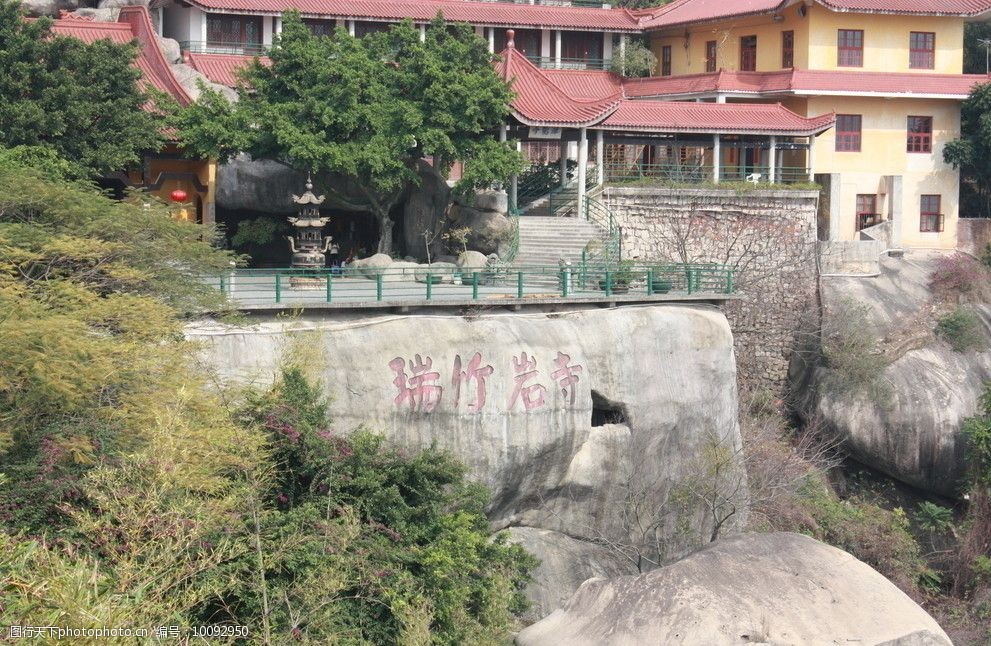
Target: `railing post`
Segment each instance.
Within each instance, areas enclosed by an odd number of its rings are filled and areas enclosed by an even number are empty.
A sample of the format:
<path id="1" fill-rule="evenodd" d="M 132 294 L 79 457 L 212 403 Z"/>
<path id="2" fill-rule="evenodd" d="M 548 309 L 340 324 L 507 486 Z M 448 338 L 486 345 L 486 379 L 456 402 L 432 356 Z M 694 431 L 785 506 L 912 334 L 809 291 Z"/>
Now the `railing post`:
<path id="1" fill-rule="evenodd" d="M 428 272 L 426 275 L 426 300 L 432 300 L 432 286 L 433 282 L 432 278 L 432 274 Z"/>
<path id="2" fill-rule="evenodd" d="M 376 301 L 383 301 L 383 276 L 380 274 L 376 274 Z"/>
<path id="3" fill-rule="evenodd" d="M 328 270 L 326 278 L 326 302 L 332 302 L 332 272 Z"/>
<path id="4" fill-rule="evenodd" d="M 726 294 L 732 294 L 734 290 L 733 277 L 733 269 L 726 269 Z"/>
<path id="5" fill-rule="evenodd" d="M 477 300 L 479 292 L 479 272 L 474 271 L 472 275 L 472 296 L 473 300 Z"/>
<path id="6" fill-rule="evenodd" d="M 226 294 L 225 283 L 225 278 L 223 274 L 222 273 L 219 277 L 219 289 L 221 293 L 222 294 Z"/>
<path id="7" fill-rule="evenodd" d="M 647 295 L 654 295 L 653 284 L 653 270 L 648 267 L 646 276 L 647 282 Z"/>
<path id="8" fill-rule="evenodd" d="M 281 274 L 276 272 L 275 277 L 275 303 L 281 303 Z"/>
<path id="9" fill-rule="evenodd" d="M 521 299 L 524 297 L 524 273 L 520 270 L 517 274 L 517 297 Z"/>
<path id="10" fill-rule="evenodd" d="M 605 274 L 606 288 L 606 295 L 611 297 L 612 293 L 612 278 L 611 273 L 607 270 Z"/>

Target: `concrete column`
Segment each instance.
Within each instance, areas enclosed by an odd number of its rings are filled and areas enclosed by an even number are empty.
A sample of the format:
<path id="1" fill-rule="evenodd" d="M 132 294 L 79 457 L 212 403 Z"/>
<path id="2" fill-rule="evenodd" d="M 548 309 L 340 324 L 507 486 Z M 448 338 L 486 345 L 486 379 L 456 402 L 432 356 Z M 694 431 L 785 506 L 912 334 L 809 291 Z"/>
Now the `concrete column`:
<path id="1" fill-rule="evenodd" d="M 273 32 L 273 28 L 274 18 L 266 16 L 262 20 L 263 33 L 262 34 L 262 44 L 267 47 L 272 46 Z"/>
<path id="2" fill-rule="evenodd" d="M 609 63 L 613 56 L 613 38 L 614 34 L 611 32 L 603 32 L 603 57 L 605 69 L 609 69 Z"/>
<path id="3" fill-rule="evenodd" d="M 717 184 L 720 182 L 721 170 L 721 138 L 719 134 L 713 134 L 713 182 Z"/>
<path id="4" fill-rule="evenodd" d="M 830 178 L 829 211 L 829 223 L 828 240 L 835 241 L 841 240 L 841 216 L 843 211 L 842 204 L 841 178 L 840 174 L 833 173 Z"/>
<path id="5" fill-rule="evenodd" d="M 561 141 L 559 142 L 560 150 L 559 172 L 560 176 L 560 185 L 563 186 L 567 183 L 567 163 L 569 156 L 569 142 Z"/>
<path id="6" fill-rule="evenodd" d="M 207 16 L 204 12 L 199 12 L 199 39 L 205 46 L 208 41 L 207 30 Z M 191 35 L 193 33 L 191 30 Z"/>
<path id="7" fill-rule="evenodd" d="M 487 34 L 488 47 L 490 53 L 495 53 L 495 27 L 486 28 Z"/>
<path id="8" fill-rule="evenodd" d="M 499 142 L 506 142 L 508 133 L 508 125 L 504 123 L 500 125 L 499 130 Z"/>
<path id="9" fill-rule="evenodd" d="M 164 37 L 164 8 L 160 6 L 157 10 L 157 26 L 156 24 L 157 32 L 158 37 Z"/>
<path id="10" fill-rule="evenodd" d="M 579 217 L 585 217 L 586 175 L 587 171 L 588 151 L 587 129 L 583 127 L 579 131 L 578 154 L 577 180 L 578 188 L 577 192 L 578 196 L 578 213 Z"/>
<path id="11" fill-rule="evenodd" d="M 425 24 L 421 24 L 420 26 L 419 24 L 419 36 L 420 42 L 425 42 L 426 34 L 426 26 Z"/>
<path id="12" fill-rule="evenodd" d="M 771 136 L 770 139 L 769 160 L 768 181 L 772 184 L 776 183 L 777 177 L 777 136 Z"/>
<path id="13" fill-rule="evenodd" d="M 562 50 L 562 30 L 555 30 L 555 46 L 554 50 L 555 68 L 559 69 L 561 68 Z"/>
<path id="14" fill-rule="evenodd" d="M 553 55 L 552 50 L 552 31 L 549 29 L 541 29 L 541 40 L 540 57 L 546 60 L 551 59 Z"/>
<path id="15" fill-rule="evenodd" d="M 354 37 L 356 32 L 355 29 L 355 21 L 353 20 L 348 20 L 347 22 L 347 26 L 348 32 L 350 36 Z"/>
<path id="16" fill-rule="evenodd" d="M 628 36 L 627 34 L 621 34 L 619 44 L 619 55 L 622 62 L 620 69 L 620 74 L 625 76 L 625 59 Z"/>
<path id="17" fill-rule="evenodd" d="M 726 96 L 722 94 L 717 94 L 716 99 L 716 103 L 726 103 Z"/>
<path id="18" fill-rule="evenodd" d="M 816 140 L 815 136 L 809 136 L 809 146 L 807 152 L 808 178 L 809 182 L 813 182 L 815 173 L 815 157 L 814 153 Z"/>
<path id="19" fill-rule="evenodd" d="M 889 217 L 891 221 L 891 249 L 902 249 L 902 240 L 904 219 L 903 202 L 904 193 L 903 180 L 903 176 L 888 176 L 886 179 L 888 190 L 888 195 Z"/>
<path id="20" fill-rule="evenodd" d="M 275 17 L 274 33 L 278 35 L 282 34 L 282 19 L 280 15 L 279 17 Z"/>
<path id="21" fill-rule="evenodd" d="M 604 131 L 600 129 L 596 131 L 596 151 L 597 173 L 597 180 L 596 182 L 598 186 L 603 186 L 605 182 L 605 162 L 604 139 Z"/>

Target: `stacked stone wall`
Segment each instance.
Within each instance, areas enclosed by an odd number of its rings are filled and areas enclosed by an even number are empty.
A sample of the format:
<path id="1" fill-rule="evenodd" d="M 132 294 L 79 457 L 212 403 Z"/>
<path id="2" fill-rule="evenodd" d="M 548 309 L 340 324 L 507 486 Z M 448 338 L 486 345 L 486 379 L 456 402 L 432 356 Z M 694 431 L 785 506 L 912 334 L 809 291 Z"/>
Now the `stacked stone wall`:
<path id="1" fill-rule="evenodd" d="M 623 257 L 637 261 L 714 262 L 735 268 L 740 299 L 726 303 L 724 309 L 732 327 L 741 385 L 768 388 L 781 393 L 785 387 L 790 356 L 801 332 L 817 317 L 816 295 L 817 279 L 817 226 L 818 191 L 744 191 L 705 189 L 674 189 L 654 187 L 607 187 L 602 198 L 622 228 Z"/>

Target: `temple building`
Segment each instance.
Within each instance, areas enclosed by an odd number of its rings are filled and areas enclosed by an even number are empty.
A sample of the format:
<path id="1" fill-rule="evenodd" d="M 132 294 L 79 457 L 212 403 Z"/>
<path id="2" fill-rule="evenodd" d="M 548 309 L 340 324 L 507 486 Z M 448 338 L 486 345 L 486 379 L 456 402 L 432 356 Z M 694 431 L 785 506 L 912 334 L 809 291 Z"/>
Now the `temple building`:
<path id="1" fill-rule="evenodd" d="M 145 151 L 140 167 L 123 169 L 111 176 L 100 179 L 100 184 L 120 197 L 127 188 L 142 188 L 165 201 L 178 195 L 186 194 L 182 204 L 175 207 L 177 216 L 203 223 L 214 223 L 216 166 L 215 160 L 193 159 L 186 157 L 174 141 L 169 140 L 162 150 Z M 193 100 L 175 76 L 158 43 L 156 31 L 147 9 L 142 6 L 121 7 L 117 22 L 100 22 L 87 17 L 66 14 L 54 21 L 53 32 L 58 35 L 76 38 L 88 43 L 105 38 L 122 45 L 136 40 L 140 48 L 134 63 L 142 73 L 142 84 L 173 97 L 182 106 L 189 105 Z"/>

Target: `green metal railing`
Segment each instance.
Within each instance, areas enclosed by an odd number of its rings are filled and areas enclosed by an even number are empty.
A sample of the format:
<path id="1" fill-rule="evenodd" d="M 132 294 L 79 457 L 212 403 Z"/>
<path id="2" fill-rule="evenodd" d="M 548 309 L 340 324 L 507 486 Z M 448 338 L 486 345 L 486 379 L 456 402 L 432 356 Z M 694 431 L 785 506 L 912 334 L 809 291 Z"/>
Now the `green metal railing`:
<path id="1" fill-rule="evenodd" d="M 714 167 L 710 165 L 686 163 L 647 164 L 634 162 L 629 164 L 619 163 L 610 163 L 605 165 L 605 180 L 610 183 L 617 183 L 650 180 L 661 182 L 684 183 L 711 183 L 714 179 Z M 720 171 L 720 181 L 735 182 L 751 181 L 755 175 L 760 183 L 770 183 L 769 166 L 721 166 Z M 787 184 L 809 182 L 809 169 L 802 167 L 777 167 L 775 174 L 775 183 Z"/>
<path id="2" fill-rule="evenodd" d="M 545 69 L 595 70 L 609 70 L 613 60 L 601 58 L 562 58 L 558 59 L 555 57 L 528 57 L 529 60 L 539 67 Z"/>
<path id="3" fill-rule="evenodd" d="M 265 55 L 270 47 L 270 46 L 259 43 L 225 42 L 205 41 L 181 41 L 179 43 L 181 50 L 196 53 L 221 54 L 244 55 Z"/>
<path id="4" fill-rule="evenodd" d="M 230 297 L 235 304 L 242 307 L 283 305 L 288 307 L 324 303 L 358 307 L 375 303 L 398 304 L 414 302 L 444 302 L 487 301 L 494 304 L 510 299 L 597 299 L 619 295 L 642 296 L 670 295 L 673 300 L 682 295 L 720 297 L 735 293 L 734 270 L 720 265 L 654 264 L 637 266 L 627 265 L 582 263 L 576 266 L 489 267 L 481 269 L 460 269 L 446 266 L 393 269 L 364 268 L 305 270 L 283 269 L 250 269 L 207 278 L 208 282 Z"/>
<path id="5" fill-rule="evenodd" d="M 616 224 L 611 211 L 597 199 L 591 196 L 585 196 L 585 214 L 587 219 L 607 232 L 606 240 L 598 247 L 586 248 L 582 253 L 582 265 L 616 265 L 622 261 L 621 234 L 620 227 Z"/>

